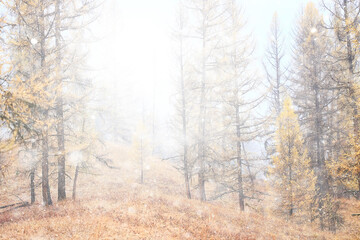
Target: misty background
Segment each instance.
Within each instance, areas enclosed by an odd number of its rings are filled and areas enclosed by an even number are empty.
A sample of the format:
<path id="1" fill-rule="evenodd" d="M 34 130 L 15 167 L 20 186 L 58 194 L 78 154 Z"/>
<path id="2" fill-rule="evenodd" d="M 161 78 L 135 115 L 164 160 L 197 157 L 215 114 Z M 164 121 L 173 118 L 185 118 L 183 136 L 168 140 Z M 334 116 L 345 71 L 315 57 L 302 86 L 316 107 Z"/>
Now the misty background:
<path id="1" fill-rule="evenodd" d="M 105 132 L 114 131 L 112 136 L 107 133 L 107 138 L 117 138 L 127 142 L 131 141 L 131 136 L 137 125 L 142 121 L 143 111 L 146 119 L 147 131 L 153 141 L 154 153 L 160 157 L 167 158 L 174 155 L 174 137 L 171 130 L 171 123 L 174 113 L 174 97 L 176 89 L 176 60 L 174 56 L 177 46 L 174 35 L 178 2 L 174 0 L 156 0 L 152 1 L 140 0 L 135 1 L 115 0 L 107 0 L 101 7 L 101 14 L 88 30 L 89 37 L 93 41 L 86 43 L 88 55 L 87 61 L 95 85 L 99 90 L 99 100 L 106 100 L 111 108 L 108 116 L 101 115 L 97 121 L 99 130 Z M 265 52 L 269 42 L 269 31 L 272 18 L 276 11 L 278 15 L 280 28 L 284 39 L 285 51 L 288 51 L 292 42 L 293 27 L 300 15 L 307 1 L 303 0 L 255 0 L 240 2 L 247 20 L 246 27 L 252 33 L 256 43 L 254 56 L 256 71 L 262 79 L 266 81 L 262 64 Z M 254 143 L 248 146 L 250 151 L 263 151 L 263 143 Z M 285 58 L 286 63 L 290 57 L 289 53 Z M 118 126 L 109 126 L 116 123 Z M 112 121 L 116 118 L 120 121 Z"/>

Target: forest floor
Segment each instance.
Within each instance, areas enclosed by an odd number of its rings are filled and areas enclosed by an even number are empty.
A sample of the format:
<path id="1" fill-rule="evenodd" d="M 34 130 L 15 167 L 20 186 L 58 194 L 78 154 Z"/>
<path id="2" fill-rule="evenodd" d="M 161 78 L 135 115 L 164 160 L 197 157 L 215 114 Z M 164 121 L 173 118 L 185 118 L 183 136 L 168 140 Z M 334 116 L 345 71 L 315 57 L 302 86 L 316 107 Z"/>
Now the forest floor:
<path id="1" fill-rule="evenodd" d="M 28 207 L 20 208 L 4 213 L 0 213 L 0 239 L 160 239 L 324 239 L 360 239 L 360 217 L 352 217 L 351 213 L 360 212 L 360 203 L 352 200 L 342 200 L 342 212 L 345 222 L 343 227 L 335 234 L 319 231 L 315 226 L 295 224 L 271 215 L 249 210 L 243 213 L 239 212 L 236 203 L 232 204 L 226 201 L 203 203 L 197 200 L 187 200 L 182 193 L 181 176 L 168 162 L 155 159 L 148 159 L 145 165 L 145 184 L 137 184 L 139 172 L 131 162 L 123 159 L 132 159 L 122 150 L 113 154 L 114 162 L 119 169 L 97 168 L 96 175 L 82 173 L 79 177 L 77 201 L 69 200 L 47 207 L 37 204 Z"/>

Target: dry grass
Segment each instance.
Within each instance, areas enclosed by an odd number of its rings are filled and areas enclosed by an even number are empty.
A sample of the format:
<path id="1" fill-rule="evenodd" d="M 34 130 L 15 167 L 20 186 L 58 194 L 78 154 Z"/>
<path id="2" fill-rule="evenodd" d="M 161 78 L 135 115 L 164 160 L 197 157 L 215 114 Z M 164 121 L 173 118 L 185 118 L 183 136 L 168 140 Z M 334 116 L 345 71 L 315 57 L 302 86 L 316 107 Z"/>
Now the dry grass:
<path id="1" fill-rule="evenodd" d="M 122 170 L 111 170 L 104 168 L 96 168 L 100 175 L 80 175 L 79 184 L 79 200 L 75 201 L 69 200 L 47 208 L 37 204 L 30 207 L 17 209 L 13 211 L 0 214 L 0 239 L 360 239 L 360 219 L 350 216 L 350 212 L 360 212 L 360 203 L 353 201 L 344 201 L 342 211 L 345 217 L 345 226 L 335 235 L 325 232 L 321 232 L 310 226 L 299 226 L 285 221 L 281 219 L 251 212 L 240 213 L 234 205 L 227 206 L 223 204 L 213 203 L 202 203 L 196 200 L 188 200 L 182 196 L 181 176 L 168 163 L 154 159 L 148 159 L 146 165 L 147 170 L 145 174 L 146 183 L 142 185 L 136 183 L 138 179 L 137 165 L 131 160 L 131 154 L 125 149 L 118 149 L 113 157 L 115 164 Z"/>

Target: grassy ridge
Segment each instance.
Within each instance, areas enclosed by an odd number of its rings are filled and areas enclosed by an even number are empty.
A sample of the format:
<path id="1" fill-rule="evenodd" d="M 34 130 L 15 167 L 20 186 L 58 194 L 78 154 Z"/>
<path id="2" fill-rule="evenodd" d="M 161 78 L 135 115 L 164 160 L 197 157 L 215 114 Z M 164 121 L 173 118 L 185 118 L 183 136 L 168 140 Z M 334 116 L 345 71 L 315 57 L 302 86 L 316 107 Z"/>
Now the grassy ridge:
<path id="1" fill-rule="evenodd" d="M 360 218 L 350 216 L 354 212 L 360 212 L 360 203 L 350 200 L 343 200 L 342 213 L 345 219 L 345 226 L 334 235 L 327 232 L 320 232 L 314 227 L 304 225 L 300 226 L 268 214 L 264 215 L 260 213 L 252 212 L 239 213 L 236 204 L 222 202 L 202 203 L 197 200 L 188 200 L 182 196 L 181 176 L 166 162 L 150 158 L 147 162 L 146 181 L 144 185 L 137 184 L 137 166 L 133 164 L 131 158 L 123 158 L 128 155 L 114 151 L 113 159 L 117 159 L 122 161 L 114 161 L 121 170 L 108 169 L 103 167 L 96 168 L 99 175 L 81 175 L 79 181 L 79 199 L 75 201 L 69 200 L 47 208 L 37 204 L 29 207 L 16 209 L 10 212 L 0 214 L 0 239 L 360 239 Z"/>

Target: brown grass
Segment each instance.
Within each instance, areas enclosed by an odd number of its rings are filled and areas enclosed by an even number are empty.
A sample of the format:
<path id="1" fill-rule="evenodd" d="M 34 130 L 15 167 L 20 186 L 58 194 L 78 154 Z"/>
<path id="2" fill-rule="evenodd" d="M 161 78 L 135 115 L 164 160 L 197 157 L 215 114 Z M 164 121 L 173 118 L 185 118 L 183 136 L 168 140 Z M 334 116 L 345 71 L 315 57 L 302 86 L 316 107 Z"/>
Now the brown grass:
<path id="1" fill-rule="evenodd" d="M 188 200 L 182 196 L 182 190 L 181 177 L 173 167 L 166 162 L 154 159 L 147 159 L 147 169 L 145 176 L 146 181 L 144 185 L 137 184 L 138 178 L 137 166 L 131 158 L 131 154 L 125 149 L 118 149 L 113 156 L 115 164 L 122 170 L 114 170 L 98 167 L 95 171 L 101 175 L 80 175 L 79 184 L 79 200 L 73 201 L 69 200 L 47 208 L 37 204 L 30 207 L 17 209 L 0 215 L 0 239 L 360 239 L 360 218 L 349 216 L 353 212 L 360 212 L 360 202 L 344 200 L 342 210 L 345 220 L 345 226 L 336 234 L 318 231 L 315 226 L 300 226 L 281 219 L 252 212 L 239 213 L 236 204 L 202 203 L 197 200 Z"/>

